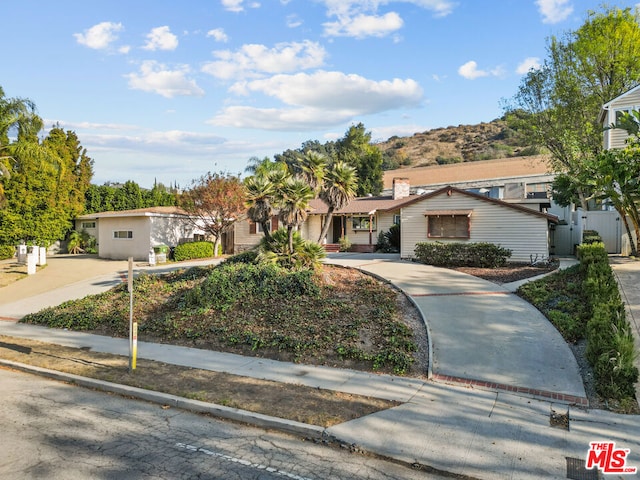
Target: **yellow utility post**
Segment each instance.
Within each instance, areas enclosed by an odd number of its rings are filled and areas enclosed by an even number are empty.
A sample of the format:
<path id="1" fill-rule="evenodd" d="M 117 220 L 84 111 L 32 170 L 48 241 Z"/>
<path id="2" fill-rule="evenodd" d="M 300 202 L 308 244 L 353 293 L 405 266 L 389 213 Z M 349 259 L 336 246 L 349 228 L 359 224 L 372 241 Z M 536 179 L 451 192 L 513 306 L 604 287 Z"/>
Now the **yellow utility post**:
<path id="1" fill-rule="evenodd" d="M 136 369 L 137 349 L 137 322 L 133 318 L 133 257 L 129 257 L 128 262 L 128 290 L 130 297 L 130 307 L 129 322 L 130 330 L 129 339 L 130 347 L 129 370 L 131 372 Z"/>

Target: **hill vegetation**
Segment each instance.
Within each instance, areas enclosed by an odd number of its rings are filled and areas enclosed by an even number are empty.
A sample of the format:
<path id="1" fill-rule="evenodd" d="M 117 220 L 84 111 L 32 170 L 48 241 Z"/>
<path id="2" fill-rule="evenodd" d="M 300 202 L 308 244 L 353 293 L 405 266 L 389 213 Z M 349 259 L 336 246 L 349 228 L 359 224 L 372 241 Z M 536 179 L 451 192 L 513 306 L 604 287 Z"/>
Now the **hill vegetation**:
<path id="1" fill-rule="evenodd" d="M 383 155 L 383 169 L 388 170 L 409 167 L 419 167 L 440 164 L 446 164 L 522 156 L 536 155 L 540 153 L 538 149 L 526 143 L 514 128 L 508 124 L 504 117 L 487 123 L 484 122 L 476 125 L 461 125 L 438 128 L 415 134 L 409 137 L 400 137 L 394 136 L 385 141 L 376 143 Z"/>

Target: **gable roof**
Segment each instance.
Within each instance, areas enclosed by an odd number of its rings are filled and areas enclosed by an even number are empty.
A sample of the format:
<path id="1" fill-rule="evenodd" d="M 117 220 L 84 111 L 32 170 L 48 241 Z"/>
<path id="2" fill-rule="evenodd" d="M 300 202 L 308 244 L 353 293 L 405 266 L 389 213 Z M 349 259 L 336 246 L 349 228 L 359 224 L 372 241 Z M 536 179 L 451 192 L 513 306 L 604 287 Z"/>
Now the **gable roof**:
<path id="1" fill-rule="evenodd" d="M 516 204 L 505 202 L 501 200 L 470 192 L 451 186 L 446 186 L 432 192 L 421 195 L 411 195 L 407 197 L 394 200 L 391 196 L 369 197 L 360 197 L 356 198 L 348 205 L 342 209 L 334 211 L 334 215 L 347 215 L 360 214 L 367 215 L 374 211 L 379 212 L 388 212 L 401 209 L 409 205 L 451 192 L 455 192 L 483 202 L 486 202 L 510 209 L 516 210 L 522 213 L 544 218 L 554 223 L 558 223 L 559 220 L 557 216 L 541 212 Z M 326 214 L 328 210 L 328 206 L 320 199 L 314 199 L 310 204 L 312 209 L 311 214 Z"/>
<path id="2" fill-rule="evenodd" d="M 107 211 L 81 215 L 77 219 L 81 220 L 105 218 L 134 217 L 167 217 L 186 216 L 187 212 L 180 208 L 175 206 L 158 206 L 152 207 L 120 211 Z"/>
<path id="3" fill-rule="evenodd" d="M 640 83 L 634 87 L 621 94 L 602 105 L 598 118 L 600 123 L 604 123 L 606 119 L 606 113 L 612 105 L 614 103 L 628 95 L 632 94 L 639 90 L 640 90 Z"/>
<path id="4" fill-rule="evenodd" d="M 445 194 L 449 194 L 449 192 L 455 192 L 475 199 L 483 202 L 487 202 L 493 204 L 503 207 L 515 210 L 531 215 L 544 218 L 554 223 L 559 223 L 559 218 L 555 215 L 537 211 L 524 206 L 507 202 L 464 190 L 451 186 L 447 186 L 426 194 L 413 198 L 407 204 L 415 203 L 421 200 L 424 200 Z"/>
<path id="5" fill-rule="evenodd" d="M 545 155 L 516 157 L 442 165 L 434 165 L 423 167 L 415 167 L 384 171 L 383 176 L 384 189 L 391 189 L 393 185 L 393 179 L 398 177 L 407 178 L 413 187 L 422 187 L 430 185 L 450 185 L 456 183 L 517 178 L 548 175 L 550 170 L 548 164 L 549 156 Z"/>

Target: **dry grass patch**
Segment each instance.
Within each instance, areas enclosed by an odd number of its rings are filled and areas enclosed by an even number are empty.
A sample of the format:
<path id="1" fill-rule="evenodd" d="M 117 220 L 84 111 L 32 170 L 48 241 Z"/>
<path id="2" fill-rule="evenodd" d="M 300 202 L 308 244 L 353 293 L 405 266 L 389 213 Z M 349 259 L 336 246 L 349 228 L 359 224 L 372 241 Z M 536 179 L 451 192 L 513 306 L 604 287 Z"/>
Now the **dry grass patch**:
<path id="1" fill-rule="evenodd" d="M 324 427 L 328 427 L 396 406 L 400 403 L 309 387 L 256 379 L 228 374 L 184 367 L 143 359 L 138 359 L 136 371 L 129 373 L 127 357 L 78 349 L 26 339 L 0 336 L 0 358 L 35 366 L 96 379 L 175 395 Z"/>

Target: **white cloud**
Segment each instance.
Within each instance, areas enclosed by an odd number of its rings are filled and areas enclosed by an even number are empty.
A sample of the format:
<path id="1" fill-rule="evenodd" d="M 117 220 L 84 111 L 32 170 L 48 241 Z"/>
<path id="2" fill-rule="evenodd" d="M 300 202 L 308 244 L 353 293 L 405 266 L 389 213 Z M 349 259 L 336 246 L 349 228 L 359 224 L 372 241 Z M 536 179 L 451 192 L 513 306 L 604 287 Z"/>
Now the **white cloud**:
<path id="1" fill-rule="evenodd" d="M 523 75 L 527 73 L 532 69 L 536 70 L 541 67 L 541 63 L 539 57 L 528 57 L 521 62 L 518 66 L 516 70 L 517 74 Z"/>
<path id="2" fill-rule="evenodd" d="M 177 36 L 170 32 L 170 28 L 166 26 L 153 28 L 149 34 L 147 34 L 147 42 L 143 48 L 143 49 L 152 51 L 159 50 L 175 50 L 178 45 L 178 40 Z"/>
<path id="3" fill-rule="evenodd" d="M 219 125 L 272 130 L 305 130 L 330 126 L 345 122 L 359 116 L 377 113 L 404 107 L 417 107 L 422 100 L 422 88 L 412 79 L 394 79 L 390 81 L 376 81 L 367 79 L 358 75 L 348 75 L 341 72 L 320 71 L 313 74 L 279 75 L 270 78 L 243 83 L 240 89 L 246 92 L 257 92 L 279 100 L 285 104 L 285 108 L 256 108 L 244 106 L 231 106 L 226 108 L 209 122 L 215 125 Z"/>
<path id="4" fill-rule="evenodd" d="M 208 37 L 213 37 L 216 41 L 226 43 L 229 39 L 228 35 L 226 34 L 222 28 L 217 28 L 215 29 L 209 30 L 206 35 Z"/>
<path id="5" fill-rule="evenodd" d="M 458 74 L 467 79 L 472 80 L 483 77 L 493 76 L 498 77 L 504 76 L 505 72 L 504 68 L 500 66 L 496 67 L 491 70 L 483 70 L 478 68 L 477 62 L 473 61 L 469 61 L 464 64 L 458 68 Z"/>
<path id="6" fill-rule="evenodd" d="M 84 33 L 77 33 L 73 34 L 79 44 L 86 46 L 93 49 L 106 49 L 118 38 L 117 33 L 125 29 L 121 23 L 106 22 L 102 22 L 85 30 Z"/>
<path id="7" fill-rule="evenodd" d="M 328 22 L 324 24 L 325 30 L 325 34 L 329 36 L 344 36 L 358 38 L 373 37 L 383 37 L 402 28 L 403 24 L 402 18 L 395 12 L 390 12 L 384 15 L 369 15 L 361 14 L 351 17 L 340 16 L 337 22 Z"/>
<path id="8" fill-rule="evenodd" d="M 133 89 L 156 93 L 167 98 L 172 98 L 176 96 L 203 96 L 204 92 L 194 81 L 186 76 L 190 73 L 188 66 L 180 66 L 176 69 L 170 70 L 164 65 L 154 61 L 145 61 L 142 64 L 138 73 L 132 73 L 124 76 L 129 79 L 129 87 Z"/>
<path id="9" fill-rule="evenodd" d="M 262 74 L 272 74 L 297 71 L 303 69 L 315 68 L 323 65 L 326 55 L 325 49 L 319 43 L 308 41 L 277 44 L 273 49 L 259 44 L 250 44 L 242 46 L 239 50 L 234 52 L 227 50 L 215 51 L 214 55 L 218 60 L 205 64 L 201 70 L 219 79 L 234 79 L 258 76 Z"/>
<path id="10" fill-rule="evenodd" d="M 233 12 L 242 12 L 245 8 L 244 4 L 244 0 L 221 0 L 222 6 L 227 10 Z M 248 7 L 251 8 L 258 8 L 261 6 L 259 2 L 255 1 L 253 2 L 249 2 Z"/>
<path id="11" fill-rule="evenodd" d="M 296 28 L 302 25 L 303 21 L 295 14 L 291 14 L 286 17 L 286 23 L 287 27 L 292 28 Z"/>
<path id="12" fill-rule="evenodd" d="M 443 17 L 451 13 L 456 3 L 449 0 L 321 0 L 327 8 L 327 17 L 336 17 L 336 21 L 328 22 L 324 24 L 326 36 L 351 36 L 357 38 L 363 38 L 369 36 L 376 36 L 381 37 L 398 30 L 403 26 L 403 20 L 397 12 L 388 12 L 384 14 L 378 14 L 379 7 L 395 3 L 409 3 L 433 12 L 435 17 Z"/>
<path id="13" fill-rule="evenodd" d="M 573 7 L 570 2 L 570 0 L 535 0 L 543 19 L 543 23 L 554 24 L 565 20 L 573 11 Z"/>

